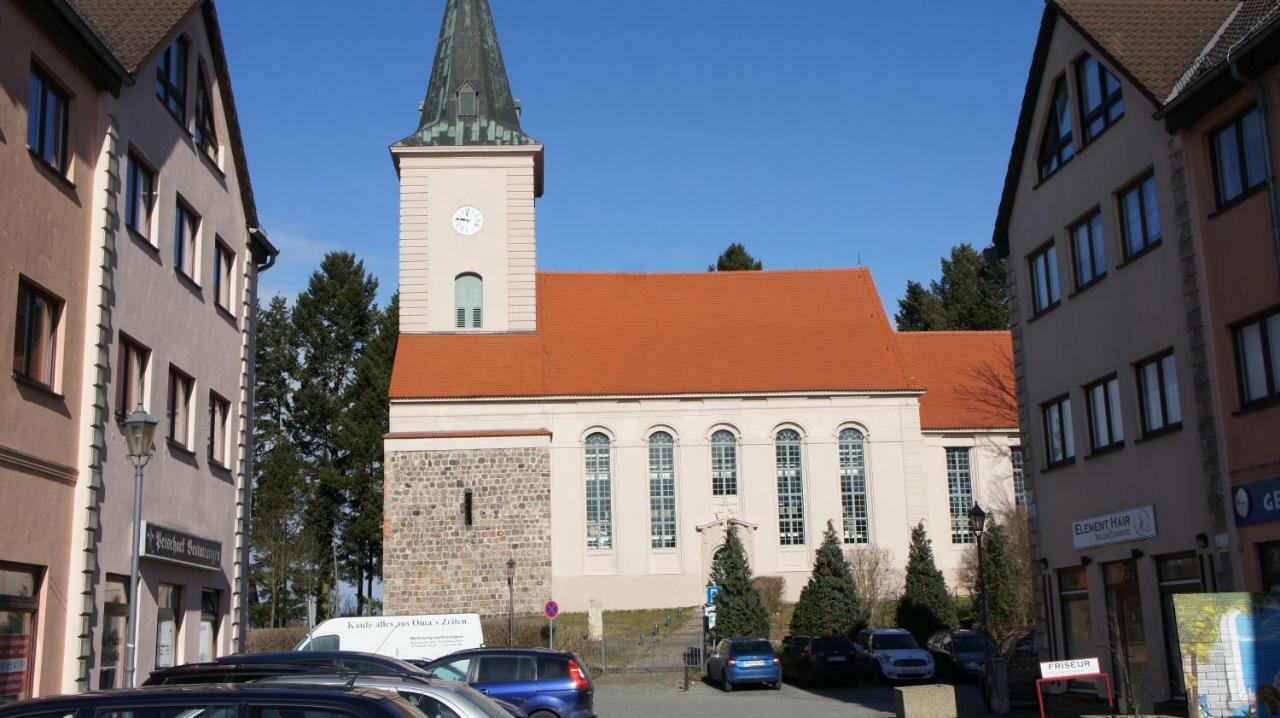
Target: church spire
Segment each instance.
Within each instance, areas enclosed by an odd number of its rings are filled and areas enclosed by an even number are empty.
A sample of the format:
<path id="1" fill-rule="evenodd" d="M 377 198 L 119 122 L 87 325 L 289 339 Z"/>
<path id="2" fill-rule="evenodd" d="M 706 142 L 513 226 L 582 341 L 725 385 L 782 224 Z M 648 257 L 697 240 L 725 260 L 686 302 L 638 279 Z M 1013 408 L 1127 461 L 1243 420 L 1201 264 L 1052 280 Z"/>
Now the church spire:
<path id="1" fill-rule="evenodd" d="M 521 130 L 518 110 L 512 96 L 488 0 L 447 0 L 429 85 L 417 132 L 396 144 L 402 146 L 487 145 L 518 145 L 541 144 Z"/>

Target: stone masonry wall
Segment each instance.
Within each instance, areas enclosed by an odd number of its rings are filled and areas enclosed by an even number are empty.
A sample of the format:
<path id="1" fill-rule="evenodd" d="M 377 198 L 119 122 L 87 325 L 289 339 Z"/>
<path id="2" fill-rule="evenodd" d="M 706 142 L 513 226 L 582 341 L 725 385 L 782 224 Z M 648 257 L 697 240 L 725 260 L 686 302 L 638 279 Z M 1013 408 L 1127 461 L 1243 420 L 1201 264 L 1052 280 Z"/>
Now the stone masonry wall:
<path id="1" fill-rule="evenodd" d="M 384 609 L 387 615 L 458 613 L 501 614 L 507 612 L 506 562 L 513 557 L 516 561 L 514 597 L 516 612 L 537 612 L 551 596 L 550 455 L 547 447 L 534 448 L 470 449 L 389 453 L 386 460 L 384 518 Z M 465 523 L 465 490 L 473 491 L 472 526 Z"/>

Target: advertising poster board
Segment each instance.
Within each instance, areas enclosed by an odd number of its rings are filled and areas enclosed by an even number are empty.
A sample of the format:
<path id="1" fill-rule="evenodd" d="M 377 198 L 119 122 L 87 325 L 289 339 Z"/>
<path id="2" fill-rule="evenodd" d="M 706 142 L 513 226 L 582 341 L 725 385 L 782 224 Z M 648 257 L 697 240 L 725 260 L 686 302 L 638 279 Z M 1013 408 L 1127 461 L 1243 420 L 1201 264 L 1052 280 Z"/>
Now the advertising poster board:
<path id="1" fill-rule="evenodd" d="M 1280 718 L 1280 594 L 1217 593 L 1213 594 L 1180 594 L 1174 596 L 1178 641 L 1191 716 L 1195 718 L 1219 718 L 1239 716 L 1258 718 Z"/>

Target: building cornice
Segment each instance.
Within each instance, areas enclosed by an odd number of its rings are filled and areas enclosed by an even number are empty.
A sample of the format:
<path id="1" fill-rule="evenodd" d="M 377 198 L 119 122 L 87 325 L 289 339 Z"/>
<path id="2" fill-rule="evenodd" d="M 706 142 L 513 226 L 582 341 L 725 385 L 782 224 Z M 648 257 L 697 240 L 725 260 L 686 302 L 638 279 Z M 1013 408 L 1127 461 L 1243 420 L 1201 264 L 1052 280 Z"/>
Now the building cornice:
<path id="1" fill-rule="evenodd" d="M 34 455 L 0 444 L 0 464 L 15 469 L 65 483 L 75 484 L 78 476 L 78 471 L 73 467 L 60 464 L 46 460 Z"/>
<path id="2" fill-rule="evenodd" d="M 394 397 L 389 400 L 393 404 L 447 404 L 557 402 L 661 400 L 724 399 L 857 397 L 862 396 L 886 396 L 917 397 L 924 394 L 925 390 L 909 389 L 884 390 L 806 391 L 723 393 L 628 394 L 538 395 L 438 397 Z"/>

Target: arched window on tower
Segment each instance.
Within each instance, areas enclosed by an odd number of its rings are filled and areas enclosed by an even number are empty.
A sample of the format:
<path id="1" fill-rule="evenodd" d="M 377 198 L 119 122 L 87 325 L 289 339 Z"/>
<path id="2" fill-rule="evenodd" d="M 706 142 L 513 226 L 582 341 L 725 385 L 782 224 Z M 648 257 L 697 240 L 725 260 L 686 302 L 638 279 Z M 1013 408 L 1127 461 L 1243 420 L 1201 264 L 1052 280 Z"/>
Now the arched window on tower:
<path id="1" fill-rule="evenodd" d="M 460 329 L 467 328 L 479 329 L 483 327 L 483 280 L 478 274 L 470 273 L 464 273 L 455 278 L 455 288 L 456 327 Z"/>
<path id="2" fill-rule="evenodd" d="M 458 92 L 458 115 L 461 117 L 474 117 L 478 115 L 478 93 L 470 82 L 465 82 Z"/>

